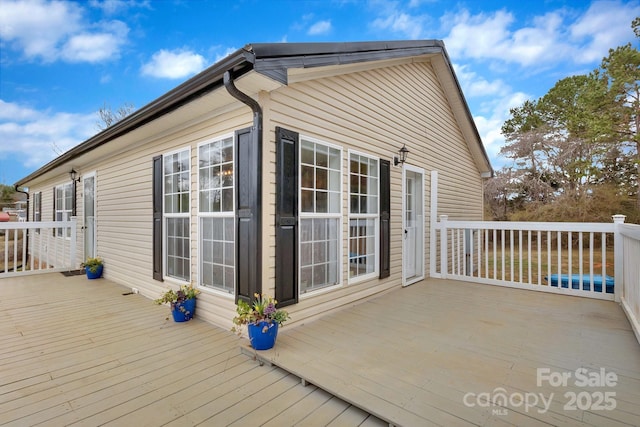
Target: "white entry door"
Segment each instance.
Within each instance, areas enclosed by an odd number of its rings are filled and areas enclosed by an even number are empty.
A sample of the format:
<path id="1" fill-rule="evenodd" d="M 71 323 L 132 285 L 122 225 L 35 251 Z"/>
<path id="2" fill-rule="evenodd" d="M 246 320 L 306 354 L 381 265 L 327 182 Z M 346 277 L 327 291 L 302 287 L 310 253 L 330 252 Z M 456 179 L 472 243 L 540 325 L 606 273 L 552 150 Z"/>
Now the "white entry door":
<path id="1" fill-rule="evenodd" d="M 83 225 L 84 237 L 84 259 L 96 256 L 96 244 L 95 221 L 95 175 L 88 175 L 83 177 L 83 214 L 84 221 Z"/>
<path id="2" fill-rule="evenodd" d="M 403 256 L 403 285 L 409 285 L 424 278 L 424 190 L 424 174 L 422 170 L 405 165 L 404 171 L 403 200 L 404 211 L 403 222 L 404 233 Z"/>

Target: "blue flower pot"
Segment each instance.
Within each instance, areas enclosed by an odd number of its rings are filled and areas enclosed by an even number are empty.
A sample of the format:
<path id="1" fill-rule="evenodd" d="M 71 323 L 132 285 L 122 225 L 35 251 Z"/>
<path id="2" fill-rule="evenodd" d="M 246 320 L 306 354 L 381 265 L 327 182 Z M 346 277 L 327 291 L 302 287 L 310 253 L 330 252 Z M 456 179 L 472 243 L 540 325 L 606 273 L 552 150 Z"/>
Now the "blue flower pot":
<path id="1" fill-rule="evenodd" d="M 172 314 L 175 322 L 184 322 L 189 320 L 193 317 L 195 313 L 196 303 L 196 298 L 192 298 L 180 303 L 175 303 L 172 307 Z M 183 310 L 180 309 L 182 306 Z"/>
<path id="2" fill-rule="evenodd" d="M 248 333 L 252 347 L 256 350 L 265 350 L 270 349 L 274 346 L 277 336 L 279 323 L 274 322 L 272 323 L 261 321 L 257 325 L 252 323 L 248 324 Z"/>
<path id="3" fill-rule="evenodd" d="M 88 267 L 85 268 L 86 274 L 88 279 L 96 279 L 101 277 L 103 272 L 103 265 L 98 265 L 95 273 L 92 273 Z"/>

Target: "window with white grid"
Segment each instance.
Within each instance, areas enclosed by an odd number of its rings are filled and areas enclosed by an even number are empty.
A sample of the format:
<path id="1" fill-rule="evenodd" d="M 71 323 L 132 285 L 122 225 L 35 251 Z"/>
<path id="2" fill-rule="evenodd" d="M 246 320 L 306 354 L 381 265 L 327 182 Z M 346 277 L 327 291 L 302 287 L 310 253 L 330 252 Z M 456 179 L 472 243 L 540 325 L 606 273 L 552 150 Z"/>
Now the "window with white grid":
<path id="1" fill-rule="evenodd" d="M 165 275 L 174 278 L 185 281 L 190 281 L 190 166 L 190 150 L 186 149 L 181 151 L 163 155 L 163 185 L 164 205 L 163 209 L 165 225 L 164 229 L 165 245 Z"/>
<path id="2" fill-rule="evenodd" d="M 73 183 L 68 183 L 62 185 L 56 186 L 55 193 L 55 221 L 69 221 L 72 215 L 73 191 Z M 63 228 L 56 228 L 56 236 L 70 238 L 71 234 L 71 230 L 70 227 L 65 227 L 66 232 L 63 232 Z"/>
<path id="3" fill-rule="evenodd" d="M 377 272 L 377 268 L 379 229 L 378 217 L 379 191 L 379 164 L 378 159 L 357 153 L 351 152 L 349 156 L 349 242 L 348 246 L 349 254 L 349 279 L 374 277 Z"/>
<path id="4" fill-rule="evenodd" d="M 299 283 L 300 295 L 340 283 L 340 265 L 339 260 L 342 187 L 341 172 L 342 153 L 341 149 L 309 138 L 301 137 L 299 158 L 300 194 L 299 262 L 300 266 Z"/>
<path id="5" fill-rule="evenodd" d="M 200 145 L 198 153 L 199 201 L 200 241 L 200 285 L 231 294 L 235 293 L 235 227 L 234 204 L 234 151 L 233 136 L 228 136 Z"/>

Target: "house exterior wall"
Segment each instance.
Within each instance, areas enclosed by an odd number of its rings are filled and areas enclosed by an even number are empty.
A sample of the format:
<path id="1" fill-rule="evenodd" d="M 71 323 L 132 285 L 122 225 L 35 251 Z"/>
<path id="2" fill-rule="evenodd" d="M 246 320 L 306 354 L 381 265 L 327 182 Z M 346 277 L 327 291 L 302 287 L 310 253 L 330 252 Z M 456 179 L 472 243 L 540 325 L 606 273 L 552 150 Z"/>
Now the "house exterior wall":
<path id="1" fill-rule="evenodd" d="M 263 224 L 275 224 L 275 177 L 276 147 L 274 129 L 279 126 L 343 148 L 342 286 L 300 300 L 299 304 L 288 308 L 294 320 L 307 319 L 400 285 L 402 281 L 402 190 L 402 167 L 393 167 L 393 157 L 404 143 L 409 150 L 407 164 L 424 169 L 424 185 L 425 275 L 428 275 L 429 233 L 430 171 L 439 170 L 439 211 L 461 219 L 482 219 L 482 182 L 477 168 L 451 111 L 444 93 L 433 70 L 428 62 L 419 62 L 295 83 L 261 96 L 265 114 L 264 125 L 265 133 L 264 168 L 266 172 L 264 191 L 265 208 Z M 381 280 L 377 278 L 354 284 L 347 284 L 348 198 L 348 153 L 350 149 L 391 161 L 391 276 Z M 275 277 L 275 235 L 273 227 L 265 227 L 264 244 L 268 249 L 264 254 L 263 288 L 274 295 Z"/>
<path id="2" fill-rule="evenodd" d="M 429 62 L 409 62 L 405 64 L 294 83 L 276 90 L 257 94 L 258 101 L 263 108 L 262 209 L 263 238 L 262 263 L 263 293 L 275 295 L 275 231 L 276 155 L 275 127 L 279 126 L 342 148 L 342 284 L 301 298 L 298 304 L 288 307 L 293 323 L 311 319 L 327 312 L 399 286 L 402 281 L 402 190 L 402 166 L 393 167 L 393 157 L 404 143 L 409 150 L 407 164 L 424 169 L 425 276 L 429 273 L 429 231 L 430 171 L 439 171 L 439 214 L 449 214 L 452 219 L 482 219 L 482 184 L 480 175 L 451 110 L 443 90 Z M 206 112 L 204 108 L 190 121 L 158 134 L 149 131 L 150 123 L 126 136 L 132 143 L 115 151 L 105 150 L 103 158 L 81 165 L 80 174 L 96 172 L 96 253 L 105 259 L 104 276 L 129 288 L 137 288 L 144 296 L 154 299 L 169 286 L 180 283 L 169 279 L 162 282 L 152 279 L 152 157 L 186 148 L 190 148 L 191 170 L 190 215 L 191 235 L 191 276 L 194 283 L 198 283 L 198 144 L 252 125 L 252 114 L 248 107 L 238 103 L 236 107 L 224 109 L 224 113 Z M 348 283 L 348 162 L 350 149 L 391 162 L 391 277 Z M 234 297 L 205 289 L 198 300 L 198 316 L 223 327 L 230 327 L 235 311 Z M 29 192 L 42 192 L 42 220 L 50 220 L 53 209 L 53 186 L 69 181 L 67 174 L 36 183 Z M 83 206 L 81 181 L 77 193 L 78 224 L 82 224 Z M 83 235 L 78 231 L 78 265 L 83 258 Z"/>
<path id="3" fill-rule="evenodd" d="M 71 256 L 71 242 L 69 237 L 57 235 L 53 235 L 52 230 L 38 230 L 30 233 L 29 250 L 31 254 L 37 262 L 40 262 L 43 267 L 48 264 L 50 266 L 65 266 L 64 260 L 68 260 Z M 55 178 L 43 182 L 34 187 L 29 188 L 30 196 L 31 201 L 35 193 L 41 192 L 41 202 L 40 221 L 56 221 L 56 214 L 54 210 L 54 189 L 58 186 L 71 184 L 70 175 L 66 173 Z M 75 262 L 79 265 L 82 261 L 82 251 L 76 251 Z M 82 237 L 79 232 L 76 236 L 76 246 L 81 248 L 83 242 Z M 34 209 L 30 207 L 28 221 L 34 221 Z M 82 205 L 78 202 L 78 212 Z"/>

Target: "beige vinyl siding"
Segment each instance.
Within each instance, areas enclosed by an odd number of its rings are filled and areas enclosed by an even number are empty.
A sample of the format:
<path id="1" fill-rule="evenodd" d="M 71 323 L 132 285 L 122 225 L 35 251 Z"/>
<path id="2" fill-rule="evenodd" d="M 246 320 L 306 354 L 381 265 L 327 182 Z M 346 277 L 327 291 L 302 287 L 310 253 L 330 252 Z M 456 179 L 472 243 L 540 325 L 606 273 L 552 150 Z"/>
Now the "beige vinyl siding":
<path id="1" fill-rule="evenodd" d="M 429 232 L 430 172 L 437 169 L 439 175 L 439 214 L 447 214 L 453 219 L 482 219 L 482 183 L 479 172 L 430 62 L 416 62 L 299 82 L 268 92 L 260 92 L 257 97 L 263 109 L 262 217 L 263 239 L 262 261 L 263 292 L 274 295 L 275 281 L 275 127 L 280 126 L 312 138 L 342 147 L 342 172 L 343 176 L 341 286 L 301 298 L 300 303 L 287 309 L 292 313 L 292 324 L 312 319 L 334 309 L 400 286 L 402 278 L 402 167 L 393 167 L 393 157 L 404 143 L 409 150 L 407 164 L 424 169 L 425 273 L 429 264 Z M 176 120 L 186 113 L 181 109 L 146 125 L 94 150 L 89 156 L 102 156 L 98 161 L 79 160 L 73 164 L 80 174 L 92 172 L 96 173 L 96 230 L 97 254 L 105 259 L 105 276 L 129 288 L 136 288 L 145 296 L 154 299 L 170 285 L 175 286 L 179 283 L 169 280 L 161 282 L 152 279 L 152 158 L 189 147 L 191 159 L 191 278 L 198 284 L 198 144 L 252 125 L 252 113 L 246 105 L 238 103 L 222 106 L 218 111 L 209 111 L 206 106 L 225 93 L 221 88 L 186 106 L 190 114 L 188 122 Z M 391 162 L 391 276 L 385 280 L 373 279 L 348 285 L 348 157 L 350 149 Z M 198 316 L 223 327 L 229 327 L 236 310 L 233 298 L 204 288 L 198 300 Z M 68 181 L 70 167 L 54 179 L 35 183 L 31 191 L 42 191 L 42 220 L 52 219 L 52 186 Z M 82 225 L 83 203 L 79 187 L 77 203 L 78 223 Z M 78 232 L 78 265 L 82 260 L 84 247 L 82 232 Z M 153 131 L 166 128 L 171 122 L 180 124 L 167 130 Z"/>
<path id="2" fill-rule="evenodd" d="M 273 129 L 279 126 L 343 147 L 343 230 L 342 287 L 300 300 L 300 304 L 291 308 L 294 320 L 307 319 L 401 284 L 402 262 L 402 168 L 391 166 L 391 276 L 384 280 L 375 279 L 347 286 L 347 255 L 348 169 L 348 149 L 353 149 L 391 161 L 404 142 L 410 151 L 407 163 L 425 170 L 425 266 L 429 266 L 429 229 L 430 171 L 439 170 L 440 194 L 440 212 L 469 219 L 480 219 L 482 212 L 482 191 L 480 175 L 435 74 L 428 62 L 401 65 L 296 83 L 272 92 L 265 116 L 265 161 L 270 171 L 275 169 L 275 143 Z M 270 248 L 264 275 L 272 293 L 274 279 L 274 233 L 270 227 L 264 241 Z M 274 224 L 273 214 L 275 207 L 275 177 L 270 173 L 268 201 L 270 215 L 265 219 L 264 224 Z"/>
<path id="3" fill-rule="evenodd" d="M 139 289 L 141 293 L 151 298 L 157 298 L 160 293 L 172 284 L 176 286 L 179 282 L 168 279 L 161 283 L 152 279 L 152 157 L 189 147 L 191 158 L 191 277 L 194 284 L 198 282 L 198 201 L 197 148 L 198 144 L 212 138 L 249 126 L 251 122 L 251 114 L 248 108 L 242 108 L 200 122 L 172 133 L 166 133 L 156 138 L 148 138 L 145 142 L 100 163 L 98 185 L 99 200 L 97 210 L 99 219 L 98 238 L 98 253 L 109 261 L 104 270 L 110 279 Z M 198 301 L 198 315 L 219 325 L 230 325 L 235 307 L 232 299 L 204 290 Z"/>

